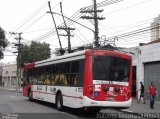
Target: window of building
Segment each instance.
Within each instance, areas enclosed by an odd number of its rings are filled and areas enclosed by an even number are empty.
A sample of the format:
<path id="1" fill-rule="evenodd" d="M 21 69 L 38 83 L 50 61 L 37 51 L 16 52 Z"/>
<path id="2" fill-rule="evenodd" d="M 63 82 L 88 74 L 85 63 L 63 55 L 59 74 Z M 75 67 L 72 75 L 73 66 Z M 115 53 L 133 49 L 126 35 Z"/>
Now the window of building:
<path id="1" fill-rule="evenodd" d="M 8 74 L 10 72 L 7 71 L 4 73 Z"/>

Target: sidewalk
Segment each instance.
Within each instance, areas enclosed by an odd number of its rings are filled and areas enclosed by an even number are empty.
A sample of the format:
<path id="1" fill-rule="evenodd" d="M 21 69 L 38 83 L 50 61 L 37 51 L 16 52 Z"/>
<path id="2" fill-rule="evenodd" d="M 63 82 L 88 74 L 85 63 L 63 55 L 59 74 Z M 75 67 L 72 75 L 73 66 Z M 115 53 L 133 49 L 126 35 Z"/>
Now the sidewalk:
<path id="1" fill-rule="evenodd" d="M 12 88 L 0 87 L 0 89 L 3 89 L 12 91 L 16 92 L 16 89 L 14 88 Z M 20 93 L 24 92 L 23 91 L 22 87 L 21 89 L 18 89 L 19 94 Z"/>
<path id="2" fill-rule="evenodd" d="M 155 109 L 150 109 L 150 101 L 148 100 L 146 100 L 146 104 L 144 104 L 141 102 L 142 103 L 137 103 L 137 102 L 136 98 L 133 98 L 132 100 L 132 104 L 130 108 L 122 110 L 123 111 L 130 113 L 139 113 L 137 114 L 144 113 L 155 113 L 159 114 L 160 112 L 160 101 L 155 101 L 154 108 Z"/>

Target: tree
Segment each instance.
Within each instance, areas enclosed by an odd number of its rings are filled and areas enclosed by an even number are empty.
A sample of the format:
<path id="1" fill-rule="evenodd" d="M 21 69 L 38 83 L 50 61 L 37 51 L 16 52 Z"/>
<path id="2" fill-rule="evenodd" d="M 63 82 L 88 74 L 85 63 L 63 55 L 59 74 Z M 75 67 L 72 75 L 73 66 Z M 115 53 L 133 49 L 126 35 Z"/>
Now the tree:
<path id="1" fill-rule="evenodd" d="M 2 51 L 2 49 L 3 51 L 6 46 L 7 48 L 8 41 L 7 41 L 5 36 L 5 32 L 0 26 L 0 59 L 2 59 L 4 55 Z"/>
<path id="2" fill-rule="evenodd" d="M 30 46 L 26 45 L 24 45 L 21 49 L 21 67 L 23 67 L 25 63 L 30 63 L 43 60 L 50 58 L 50 51 L 49 44 L 45 43 L 43 43 L 32 41 L 31 45 Z"/>

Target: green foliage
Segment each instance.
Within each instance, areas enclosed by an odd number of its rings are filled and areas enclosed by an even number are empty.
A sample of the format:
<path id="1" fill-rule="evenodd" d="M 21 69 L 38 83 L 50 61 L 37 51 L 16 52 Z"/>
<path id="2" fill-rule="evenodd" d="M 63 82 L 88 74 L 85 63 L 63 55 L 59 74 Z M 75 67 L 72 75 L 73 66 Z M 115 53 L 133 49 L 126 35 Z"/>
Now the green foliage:
<path id="1" fill-rule="evenodd" d="M 25 63 L 30 63 L 43 60 L 50 58 L 50 51 L 49 44 L 45 43 L 41 43 L 32 41 L 31 45 L 30 46 L 26 45 L 24 45 L 21 49 L 21 67 L 23 67 Z"/>
<path id="2" fill-rule="evenodd" d="M 0 26 L 0 59 L 4 58 L 3 57 L 3 53 L 2 51 L 6 46 L 7 48 L 8 41 L 7 41 L 5 36 L 5 32 Z"/>

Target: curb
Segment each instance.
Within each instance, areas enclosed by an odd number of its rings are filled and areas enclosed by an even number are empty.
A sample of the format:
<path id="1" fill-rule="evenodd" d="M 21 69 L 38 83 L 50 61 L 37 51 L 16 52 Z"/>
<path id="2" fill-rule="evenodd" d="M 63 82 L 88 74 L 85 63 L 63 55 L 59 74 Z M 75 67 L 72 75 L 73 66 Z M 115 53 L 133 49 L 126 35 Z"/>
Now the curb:
<path id="1" fill-rule="evenodd" d="M 7 90 L 19 93 L 22 93 L 23 92 L 22 88 L 19 92 L 19 89 L 17 92 L 16 89 L 12 89 L 1 87 L 0 88 L 1 89 Z"/>

